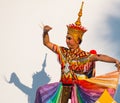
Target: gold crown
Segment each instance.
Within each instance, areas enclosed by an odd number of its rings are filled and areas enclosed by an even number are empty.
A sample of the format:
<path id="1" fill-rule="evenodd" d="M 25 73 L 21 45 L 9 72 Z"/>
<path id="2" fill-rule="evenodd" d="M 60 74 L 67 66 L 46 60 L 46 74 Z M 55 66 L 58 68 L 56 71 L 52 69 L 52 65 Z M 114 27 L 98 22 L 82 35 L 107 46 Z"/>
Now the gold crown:
<path id="1" fill-rule="evenodd" d="M 82 2 L 80 10 L 78 14 L 78 18 L 76 22 L 74 23 L 76 24 L 71 24 L 67 25 L 68 31 L 69 34 L 74 36 L 77 37 L 82 40 L 83 33 L 84 34 L 87 30 L 87 29 L 81 25 L 81 19 L 83 6 L 84 2 Z"/>

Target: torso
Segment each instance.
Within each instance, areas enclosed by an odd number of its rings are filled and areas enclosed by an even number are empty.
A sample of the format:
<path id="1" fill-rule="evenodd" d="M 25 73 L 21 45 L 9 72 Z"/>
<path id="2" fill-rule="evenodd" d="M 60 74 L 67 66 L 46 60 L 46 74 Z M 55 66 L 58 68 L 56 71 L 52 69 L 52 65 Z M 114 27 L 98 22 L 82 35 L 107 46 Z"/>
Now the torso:
<path id="1" fill-rule="evenodd" d="M 59 54 L 58 52 L 59 57 L 59 61 L 61 65 L 61 80 L 63 83 L 67 83 L 68 84 L 73 82 L 74 81 L 80 80 L 79 79 L 78 75 L 84 75 L 88 77 L 89 73 L 91 73 L 94 67 L 94 63 L 90 61 L 90 57 L 93 55 L 88 52 L 86 52 L 82 50 L 79 48 L 75 50 L 72 51 L 64 47 L 59 47 Z"/>

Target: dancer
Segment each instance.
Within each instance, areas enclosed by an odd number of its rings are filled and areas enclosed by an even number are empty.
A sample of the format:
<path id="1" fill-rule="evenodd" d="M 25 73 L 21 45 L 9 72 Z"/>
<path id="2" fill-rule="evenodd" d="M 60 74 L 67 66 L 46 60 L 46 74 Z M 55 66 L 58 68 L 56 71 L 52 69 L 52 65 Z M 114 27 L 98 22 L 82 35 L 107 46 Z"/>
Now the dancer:
<path id="1" fill-rule="evenodd" d="M 66 37 L 66 43 L 68 47 L 68 48 L 55 44 L 50 41 L 48 32 L 52 29 L 49 25 L 45 25 L 43 28 L 43 44 L 51 50 L 58 55 L 60 66 L 61 64 L 61 76 L 60 81 L 55 83 L 47 84 L 38 88 L 36 95 L 36 99 L 35 103 L 67 103 L 70 98 L 72 103 L 95 103 L 102 94 L 106 91 L 113 97 L 115 93 L 117 87 L 119 74 L 120 64 L 119 60 L 103 54 L 97 54 L 96 51 L 87 52 L 81 49 L 80 47 L 81 41 L 82 43 L 82 38 L 84 34 L 87 30 L 82 25 L 80 19 L 82 15 L 83 3 L 84 3 L 83 1 L 80 10 L 78 14 L 78 18 L 75 24 L 71 24 L 67 25 L 67 29 L 68 29 Z M 95 75 L 94 69 L 95 67 L 95 62 L 97 61 L 106 62 L 115 64 L 119 71 L 115 71 L 102 76 L 94 77 Z"/>

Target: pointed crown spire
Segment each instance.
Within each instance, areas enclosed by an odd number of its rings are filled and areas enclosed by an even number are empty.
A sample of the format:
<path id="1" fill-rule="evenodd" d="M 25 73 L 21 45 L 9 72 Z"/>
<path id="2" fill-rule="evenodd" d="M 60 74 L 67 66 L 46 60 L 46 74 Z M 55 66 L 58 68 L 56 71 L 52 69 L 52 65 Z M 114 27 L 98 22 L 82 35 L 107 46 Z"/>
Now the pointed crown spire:
<path id="1" fill-rule="evenodd" d="M 83 6 L 84 2 L 82 2 L 80 10 L 78 14 L 78 18 L 76 22 L 74 23 L 78 26 L 82 25 L 81 24 L 81 19 Z"/>
<path id="2" fill-rule="evenodd" d="M 83 34 L 87 31 L 87 29 L 81 25 L 81 19 L 83 7 L 84 2 L 82 2 L 80 10 L 78 14 L 78 17 L 76 22 L 74 23 L 76 24 L 71 24 L 67 25 L 68 31 L 68 33 L 74 37 L 76 41 L 77 39 L 78 41 L 78 37 L 81 41 L 82 39 Z"/>

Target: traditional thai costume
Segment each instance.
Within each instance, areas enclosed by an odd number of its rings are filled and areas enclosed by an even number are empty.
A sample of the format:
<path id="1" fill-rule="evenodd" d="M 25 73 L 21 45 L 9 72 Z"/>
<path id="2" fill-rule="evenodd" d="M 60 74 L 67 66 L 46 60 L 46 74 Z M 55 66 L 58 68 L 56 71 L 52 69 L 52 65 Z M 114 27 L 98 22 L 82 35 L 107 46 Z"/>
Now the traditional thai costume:
<path id="1" fill-rule="evenodd" d="M 95 62 L 90 60 L 90 58 L 94 55 L 98 55 L 96 54 L 91 52 L 87 52 L 82 50 L 79 48 L 75 50 L 71 50 L 67 48 L 58 46 L 57 45 L 53 45 L 53 50 L 58 56 L 59 62 L 61 66 L 61 78 L 59 82 L 58 82 L 47 84 L 38 88 L 36 95 L 36 98 L 35 103 L 67 103 L 69 98 L 70 100 L 71 98 L 71 103 L 111 103 L 115 103 L 114 99 L 112 99 L 112 102 L 111 102 L 107 102 L 105 98 L 109 96 L 110 97 L 113 98 L 117 87 L 118 81 L 119 72 L 115 71 L 115 72 L 108 73 L 104 75 L 98 76 L 95 77 Z M 75 24 L 71 24 L 67 26 L 68 28 L 68 33 L 72 35 L 76 41 L 79 38 L 81 41 L 83 35 L 86 30 L 82 25 L 81 27 L 80 17 L 82 16 L 82 12 L 83 2 L 80 11 L 78 15 L 78 18 Z M 103 99 L 104 97 L 104 102 L 101 102 L 101 95 Z M 110 100 L 109 98 L 107 99 Z"/>
<path id="2" fill-rule="evenodd" d="M 56 44 L 54 47 L 56 52 L 57 52 L 61 66 L 61 77 L 60 82 L 53 83 L 42 86 L 37 90 L 36 101 L 35 103 L 67 103 L 69 98 L 71 98 L 71 103 L 95 103 L 98 99 L 104 92 L 105 90 L 113 97 L 115 93 L 117 87 L 118 81 L 119 72 L 113 72 L 103 75 L 94 77 L 93 72 L 95 68 L 95 63 L 90 61 L 90 57 L 93 55 L 98 55 L 96 54 L 91 54 L 90 52 L 86 52 L 82 50 L 79 49 L 79 48 L 73 51 L 71 51 L 68 49 L 64 47 L 58 47 Z M 108 102 L 103 102 L 106 103 Z"/>

